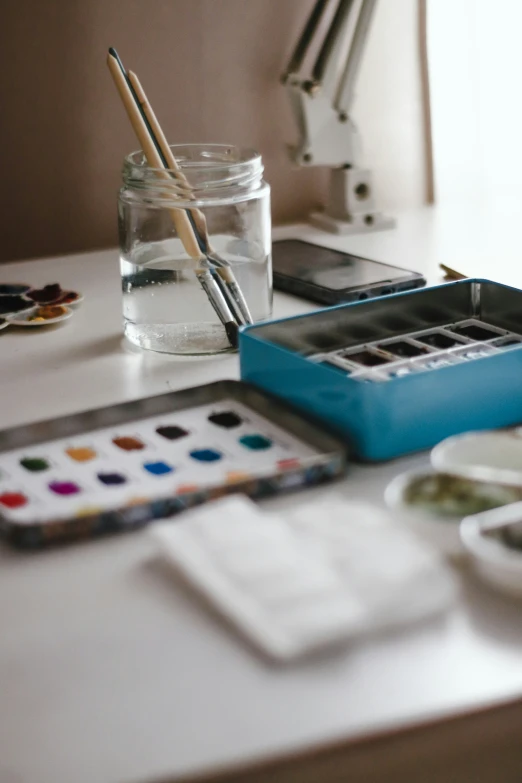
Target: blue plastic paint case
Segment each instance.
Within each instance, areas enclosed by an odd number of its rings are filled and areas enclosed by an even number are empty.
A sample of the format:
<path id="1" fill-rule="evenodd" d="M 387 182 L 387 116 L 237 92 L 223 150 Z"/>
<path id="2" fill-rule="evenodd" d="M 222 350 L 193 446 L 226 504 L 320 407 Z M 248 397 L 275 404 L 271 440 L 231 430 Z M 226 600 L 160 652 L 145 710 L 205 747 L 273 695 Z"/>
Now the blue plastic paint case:
<path id="1" fill-rule="evenodd" d="M 350 443 L 357 458 L 368 461 L 379 461 L 430 448 L 446 437 L 467 431 L 505 427 L 522 423 L 522 291 L 486 280 L 468 279 L 459 282 L 333 307 L 300 316 L 249 326 L 240 332 L 240 362 L 242 379 L 285 400 L 300 411 L 328 425 Z"/>

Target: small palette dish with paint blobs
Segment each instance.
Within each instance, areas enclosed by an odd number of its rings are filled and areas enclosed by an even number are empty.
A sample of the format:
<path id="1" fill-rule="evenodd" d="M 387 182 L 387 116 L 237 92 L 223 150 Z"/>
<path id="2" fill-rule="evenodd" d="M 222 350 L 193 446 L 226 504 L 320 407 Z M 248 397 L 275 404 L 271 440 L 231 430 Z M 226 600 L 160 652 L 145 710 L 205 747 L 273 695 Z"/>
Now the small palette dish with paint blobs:
<path id="1" fill-rule="evenodd" d="M 73 315 L 73 310 L 83 301 L 83 297 L 80 293 L 62 288 L 58 283 L 48 284 L 39 289 L 33 288 L 29 285 L 21 283 L 0 283 L 0 329 L 6 329 L 9 325 L 25 327 L 45 327 L 65 321 Z"/>
<path id="2" fill-rule="evenodd" d="M 475 480 L 426 468 L 407 472 L 395 477 L 385 490 L 385 501 L 389 508 L 396 512 L 398 518 L 423 538 L 449 557 L 461 557 L 464 553 L 459 530 L 461 520 L 468 516 L 522 501 L 522 488 Z"/>
<path id="3" fill-rule="evenodd" d="M 83 296 L 77 292 L 63 289 L 56 283 L 45 285 L 40 289 L 32 289 L 27 293 L 27 297 L 36 304 L 41 305 L 61 305 L 74 306 L 80 304 L 83 300 Z"/>
<path id="4" fill-rule="evenodd" d="M 38 547 L 49 543 L 139 527 L 155 519 L 171 516 L 186 508 L 237 491 L 256 498 L 335 479 L 346 473 L 347 451 L 340 441 L 280 402 L 241 382 L 225 381 L 217 383 L 20 428 L 0 432 L 0 527 L 9 541 L 21 547 Z"/>

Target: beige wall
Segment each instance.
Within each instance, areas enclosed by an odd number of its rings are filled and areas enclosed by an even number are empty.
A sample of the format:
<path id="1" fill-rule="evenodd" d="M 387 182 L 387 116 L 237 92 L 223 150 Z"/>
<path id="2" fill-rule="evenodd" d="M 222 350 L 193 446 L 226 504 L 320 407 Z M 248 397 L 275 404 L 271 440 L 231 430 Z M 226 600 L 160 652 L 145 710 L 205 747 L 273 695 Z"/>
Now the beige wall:
<path id="1" fill-rule="evenodd" d="M 285 144 L 294 139 L 294 129 L 284 90 L 278 84 L 280 72 L 312 4 L 311 0 L 1 0 L 2 20 L 0 36 L 2 186 L 0 260 L 47 255 L 116 244 L 116 196 L 122 157 L 137 146 L 104 63 L 108 45 L 115 45 L 127 65 L 138 73 L 170 140 L 174 142 L 216 141 L 254 146 L 262 152 L 273 191 L 273 213 L 276 223 L 303 218 L 324 196 L 326 177 L 323 171 L 294 169 L 287 159 Z M 378 190 L 386 206 L 418 203 L 424 199 L 424 156 L 417 30 L 417 0 L 386 0 L 379 5 L 362 74 L 356 108 L 369 162 L 378 169 Z"/>

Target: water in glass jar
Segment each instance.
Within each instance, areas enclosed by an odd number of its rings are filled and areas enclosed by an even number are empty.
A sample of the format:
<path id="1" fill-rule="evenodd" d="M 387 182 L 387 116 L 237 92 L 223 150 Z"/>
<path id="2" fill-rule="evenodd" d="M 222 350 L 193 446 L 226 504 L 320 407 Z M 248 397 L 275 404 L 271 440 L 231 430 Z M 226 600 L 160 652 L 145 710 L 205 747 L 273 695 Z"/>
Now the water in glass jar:
<path id="1" fill-rule="evenodd" d="M 177 240 L 168 240 L 161 243 L 142 244 L 127 257 L 120 256 L 123 298 L 124 333 L 131 342 L 145 349 L 176 354 L 211 354 L 231 350 L 225 331 L 195 273 L 201 268 L 199 262 L 183 257 Z M 245 297 L 254 321 L 268 319 L 271 314 L 271 268 L 270 255 L 257 260 L 252 260 L 238 252 L 229 252 L 234 245 L 229 243 L 227 251 L 219 250 L 219 255 L 230 263 L 234 275 Z M 242 243 L 238 243 L 238 251 L 242 249 Z"/>

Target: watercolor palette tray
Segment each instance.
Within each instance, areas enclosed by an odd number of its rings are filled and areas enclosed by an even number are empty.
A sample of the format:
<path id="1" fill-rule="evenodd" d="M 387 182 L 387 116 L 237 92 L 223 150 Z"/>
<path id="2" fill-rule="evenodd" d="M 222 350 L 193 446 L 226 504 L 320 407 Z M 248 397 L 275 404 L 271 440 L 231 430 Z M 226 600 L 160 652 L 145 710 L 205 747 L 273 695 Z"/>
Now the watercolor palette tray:
<path id="1" fill-rule="evenodd" d="M 334 437 L 265 394 L 240 382 L 224 381 L 0 432 L 0 529 L 8 540 L 17 546 L 36 547 L 57 541 L 134 528 L 219 496 L 238 491 L 254 497 L 270 496 L 286 489 L 320 483 L 340 476 L 346 471 L 346 448 Z"/>
<path id="2" fill-rule="evenodd" d="M 248 327 L 240 333 L 241 378 L 283 399 L 301 411 L 327 423 L 349 442 L 359 459 L 378 461 L 433 447 L 444 438 L 470 430 L 493 429 L 522 423 L 522 397 L 519 392 L 522 364 L 522 291 L 489 281 L 468 279 L 453 283 L 344 305 L 296 317 Z"/>

